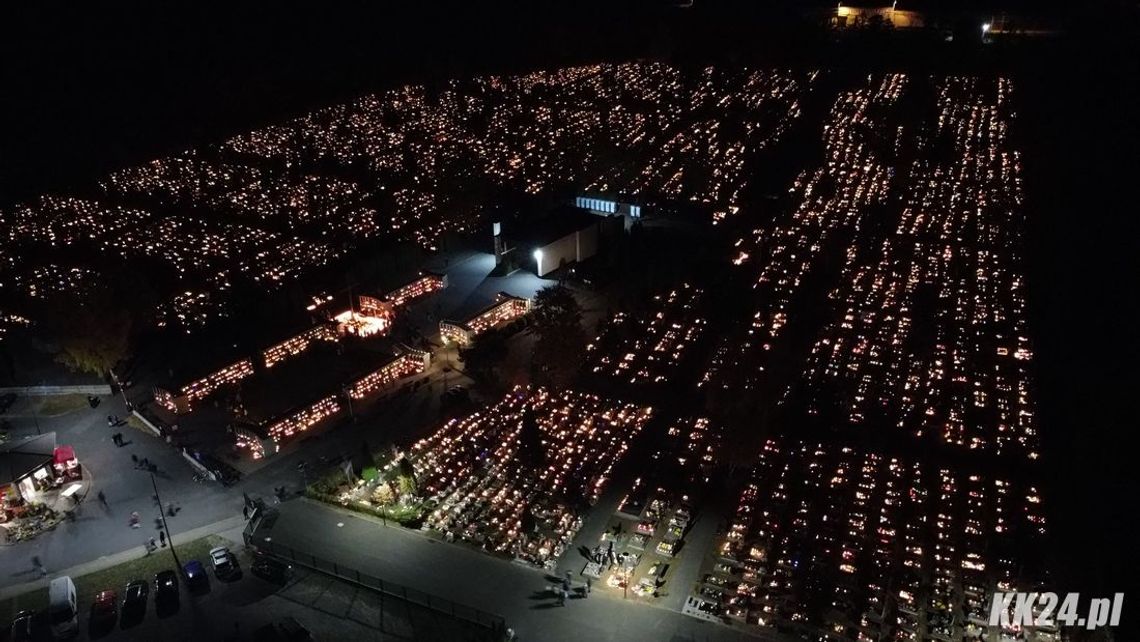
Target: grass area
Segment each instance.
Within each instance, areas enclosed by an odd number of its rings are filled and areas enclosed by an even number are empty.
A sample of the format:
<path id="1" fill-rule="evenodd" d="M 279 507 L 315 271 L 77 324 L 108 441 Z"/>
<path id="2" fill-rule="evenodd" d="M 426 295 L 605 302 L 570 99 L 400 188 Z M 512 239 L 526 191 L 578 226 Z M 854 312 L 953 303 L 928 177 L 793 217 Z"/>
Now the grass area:
<path id="1" fill-rule="evenodd" d="M 128 427 L 141 431 L 149 435 L 153 436 L 154 434 L 149 427 L 146 426 L 143 421 L 133 414 L 131 414 L 126 416 L 126 423 Z"/>
<path id="2" fill-rule="evenodd" d="M 38 407 L 38 414 L 45 416 L 56 416 L 66 414 L 88 406 L 87 396 L 79 394 L 69 394 L 67 395 L 52 395 L 39 398 Z"/>
<path id="3" fill-rule="evenodd" d="M 116 590 L 121 600 L 123 589 L 127 583 L 136 579 L 152 582 L 156 573 L 168 569 L 175 569 L 175 565 L 168 548 L 160 548 L 154 553 L 81 576 L 72 578 L 76 585 L 78 602 L 80 610 L 89 608 L 95 596 L 99 591 L 110 588 Z M 48 599 L 47 586 L 0 601 L 0 622 L 10 621 L 20 610 L 40 610 L 47 607 Z M 178 557 L 183 564 L 192 559 L 202 562 L 205 567 L 209 568 L 209 550 L 216 546 L 232 546 L 229 541 L 219 536 L 210 535 L 199 539 L 175 546 Z"/>

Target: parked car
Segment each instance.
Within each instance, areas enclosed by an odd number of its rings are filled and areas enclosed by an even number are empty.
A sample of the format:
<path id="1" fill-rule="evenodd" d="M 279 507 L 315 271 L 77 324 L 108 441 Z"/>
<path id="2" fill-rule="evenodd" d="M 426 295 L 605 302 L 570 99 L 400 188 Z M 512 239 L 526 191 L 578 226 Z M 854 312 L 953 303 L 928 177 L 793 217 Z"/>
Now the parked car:
<path id="1" fill-rule="evenodd" d="M 9 642 L 30 642 L 35 639 L 34 630 L 34 622 L 36 614 L 32 611 L 25 611 L 18 612 L 16 617 L 11 624 L 8 638 Z"/>
<path id="2" fill-rule="evenodd" d="M 149 593 L 149 586 L 145 581 L 139 580 L 134 580 L 127 584 L 124 591 L 124 598 L 121 608 L 122 618 L 125 620 L 141 619 L 145 615 Z"/>
<path id="3" fill-rule="evenodd" d="M 179 603 L 179 595 L 178 578 L 176 572 L 172 570 L 164 570 L 155 575 L 155 598 L 156 608 L 165 608 L 176 607 Z"/>
<path id="4" fill-rule="evenodd" d="M 78 610 L 75 585 L 69 576 L 63 576 L 52 579 L 49 585 L 49 605 L 48 609 L 50 626 L 53 637 L 57 639 L 66 639 L 78 635 Z"/>
<path id="5" fill-rule="evenodd" d="M 114 590 L 106 589 L 97 594 L 91 607 L 90 616 L 90 624 L 97 627 L 104 627 L 111 624 L 117 619 L 118 611 L 118 603 L 117 596 Z"/>
<path id="6" fill-rule="evenodd" d="M 233 574 L 237 569 L 236 559 L 227 547 L 215 547 L 209 552 L 216 577 L 220 579 L 227 577 Z"/>
<path id="7" fill-rule="evenodd" d="M 292 566 L 265 555 L 260 555 L 254 561 L 250 568 L 253 574 L 266 580 L 279 584 L 284 584 L 288 582 L 292 575 Z"/>
<path id="8" fill-rule="evenodd" d="M 184 572 L 187 585 L 191 591 L 206 590 L 209 586 L 209 579 L 203 566 L 198 560 L 190 560 L 184 566 Z"/>

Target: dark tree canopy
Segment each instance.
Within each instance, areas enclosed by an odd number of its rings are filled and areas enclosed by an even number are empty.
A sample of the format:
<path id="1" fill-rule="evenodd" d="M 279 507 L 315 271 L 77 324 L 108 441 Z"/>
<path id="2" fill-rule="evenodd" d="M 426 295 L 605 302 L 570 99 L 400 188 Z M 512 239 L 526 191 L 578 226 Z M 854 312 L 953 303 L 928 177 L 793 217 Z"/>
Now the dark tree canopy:
<path id="1" fill-rule="evenodd" d="M 507 350 L 505 338 L 502 332 L 495 330 L 491 330 L 478 337 L 472 345 L 462 351 L 461 356 L 467 374 L 484 379 L 493 380 L 497 369 L 506 354 Z"/>
<path id="2" fill-rule="evenodd" d="M 532 469 L 537 469 L 544 465 L 546 460 L 545 446 L 542 441 L 541 429 L 532 409 L 527 408 L 523 413 L 521 419 L 521 426 L 518 439 L 520 461 Z"/>
<path id="3" fill-rule="evenodd" d="M 531 328 L 536 338 L 533 355 L 533 377 L 536 383 L 557 387 L 570 385 L 583 363 L 586 343 L 586 336 L 581 326 L 582 314 L 580 306 L 568 288 L 560 284 L 540 290 L 535 297 Z"/>
<path id="4" fill-rule="evenodd" d="M 128 357 L 133 324 L 131 314 L 125 307 L 117 305 L 109 289 L 98 287 L 76 299 L 71 299 L 45 316 L 45 330 L 49 339 L 58 349 L 55 359 L 74 371 L 104 376 L 120 361 Z"/>

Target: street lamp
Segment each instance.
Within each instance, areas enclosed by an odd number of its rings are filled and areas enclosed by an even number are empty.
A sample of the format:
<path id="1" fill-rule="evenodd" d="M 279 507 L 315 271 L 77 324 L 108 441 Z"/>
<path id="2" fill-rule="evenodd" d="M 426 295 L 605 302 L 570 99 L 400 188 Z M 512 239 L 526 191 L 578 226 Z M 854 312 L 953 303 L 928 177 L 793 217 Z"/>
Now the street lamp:
<path id="1" fill-rule="evenodd" d="M 542 273 L 542 265 L 543 251 L 540 249 L 535 249 L 533 252 L 533 256 L 536 262 L 536 272 L 540 277 Z"/>
<path id="2" fill-rule="evenodd" d="M 174 549 L 174 543 L 165 518 L 165 514 L 164 505 L 159 494 L 155 477 L 153 473 L 149 473 L 160 513 L 162 528 L 166 535 L 167 542 L 169 543 L 170 550 L 176 566 L 180 575 L 182 574 L 182 566 Z"/>

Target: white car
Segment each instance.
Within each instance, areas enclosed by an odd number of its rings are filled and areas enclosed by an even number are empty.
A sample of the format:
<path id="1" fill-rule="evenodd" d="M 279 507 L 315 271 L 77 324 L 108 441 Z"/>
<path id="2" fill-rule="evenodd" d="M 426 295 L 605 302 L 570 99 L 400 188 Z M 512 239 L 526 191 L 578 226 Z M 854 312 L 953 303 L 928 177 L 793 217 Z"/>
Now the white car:
<path id="1" fill-rule="evenodd" d="M 227 547 L 217 547 L 210 550 L 210 555 L 215 574 L 219 578 L 226 576 L 233 572 L 236 568 L 234 557 Z"/>

